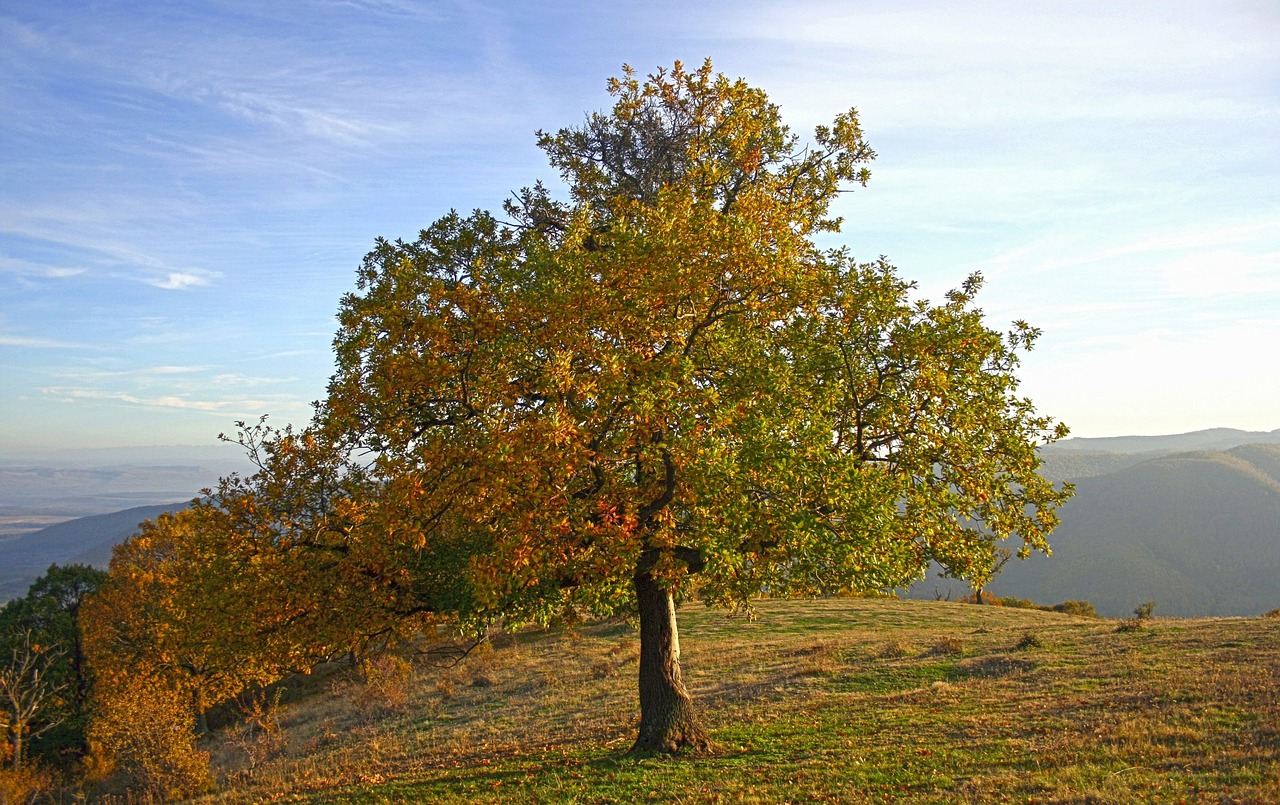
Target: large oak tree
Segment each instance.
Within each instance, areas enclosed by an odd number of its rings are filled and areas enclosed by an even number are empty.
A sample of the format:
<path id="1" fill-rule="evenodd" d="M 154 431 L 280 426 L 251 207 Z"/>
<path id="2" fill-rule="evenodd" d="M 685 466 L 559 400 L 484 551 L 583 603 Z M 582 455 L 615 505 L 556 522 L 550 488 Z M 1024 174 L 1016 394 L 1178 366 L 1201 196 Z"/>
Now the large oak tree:
<path id="1" fill-rule="evenodd" d="M 1037 331 L 1021 322 L 1005 335 L 988 329 L 973 301 L 982 280 L 973 275 L 939 305 L 913 299 L 914 289 L 884 259 L 859 264 L 846 251 L 819 249 L 814 236 L 840 229 L 829 208 L 839 194 L 867 181 L 872 153 L 851 110 L 801 143 L 762 91 L 703 68 L 691 72 L 678 65 L 640 80 L 629 70 L 609 83 L 613 109 L 538 140 L 569 189 L 563 200 L 536 184 L 495 214 L 447 215 L 411 243 L 379 241 L 359 272 L 358 290 L 342 300 L 336 370 L 314 426 L 316 437 L 355 456 L 368 497 L 364 517 L 348 538 L 400 557 L 385 567 L 402 607 L 521 622 L 620 612 L 638 613 L 641 637 L 639 750 L 705 746 L 707 739 L 681 679 L 675 602 L 692 594 L 717 604 L 744 605 L 753 594 L 824 594 L 891 588 L 919 577 L 931 560 L 962 576 L 989 561 L 995 543 L 1012 536 L 1041 551 L 1065 494 L 1038 476 L 1036 447 L 1065 433 L 1017 394 L 1017 352 L 1031 347 Z M 465 584 L 442 581 L 441 566 Z"/>
<path id="2" fill-rule="evenodd" d="M 629 70 L 609 83 L 614 108 L 538 140 L 569 189 L 560 199 L 539 184 L 518 193 L 499 213 L 448 214 L 409 242 L 378 241 L 340 307 L 335 374 L 311 424 L 299 432 L 247 426 L 239 436 L 260 469 L 246 479 L 232 476 L 187 513 L 155 522 L 117 552 L 91 634 L 114 656 L 127 646 L 206 705 L 239 687 L 338 653 L 364 650 L 443 623 L 477 628 L 632 613 L 641 627 L 639 751 L 708 744 L 681 676 L 676 603 L 693 595 L 717 605 L 745 606 L 753 595 L 818 595 L 889 589 L 920 577 L 932 560 L 962 578 L 982 573 L 1001 541 L 1013 536 L 1025 551 L 1044 549 L 1065 491 L 1039 477 L 1036 446 L 1066 433 L 1018 395 L 1015 369 L 1038 333 L 1022 322 L 1003 334 L 988 328 L 974 300 L 982 280 L 973 275 L 937 305 L 924 301 L 885 259 L 863 262 L 815 243 L 840 229 L 830 207 L 839 194 L 866 182 L 872 153 L 851 110 L 802 143 L 761 90 L 702 68 L 689 72 L 678 64 L 641 80 Z M 106 617 L 115 599 L 130 618 Z"/>

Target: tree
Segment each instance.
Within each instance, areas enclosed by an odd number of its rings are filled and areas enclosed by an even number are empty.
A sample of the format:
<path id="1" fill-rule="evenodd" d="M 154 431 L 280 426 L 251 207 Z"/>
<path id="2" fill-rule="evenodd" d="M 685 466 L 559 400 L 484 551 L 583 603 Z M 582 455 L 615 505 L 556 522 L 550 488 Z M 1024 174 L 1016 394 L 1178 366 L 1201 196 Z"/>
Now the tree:
<path id="1" fill-rule="evenodd" d="M 67 753 L 80 756 L 84 750 L 84 731 L 88 715 L 87 706 L 91 682 L 82 644 L 80 611 L 83 599 L 96 590 L 106 576 L 103 571 L 84 565 L 59 566 L 54 564 L 31 585 L 26 596 L 8 601 L 0 611 L 0 655 L 12 657 L 11 668 L 25 665 L 28 673 L 39 669 L 45 687 L 58 693 L 41 697 L 39 709 L 30 716 L 36 725 L 29 738 L 41 738 L 36 745 L 49 756 Z M 15 679 L 28 678 L 20 672 Z"/>
<path id="2" fill-rule="evenodd" d="M 1017 353 L 1032 346 L 1038 332 L 1021 322 L 1005 335 L 988 329 L 973 302 L 982 280 L 975 274 L 937 306 L 921 300 L 885 259 L 858 264 L 846 250 L 821 250 L 814 237 L 840 229 L 829 207 L 838 194 L 867 181 L 871 152 L 851 109 L 802 145 L 761 90 L 716 74 L 708 63 L 694 72 L 678 64 L 640 81 L 629 68 L 608 84 L 616 105 L 575 128 L 539 134 L 539 143 L 570 189 L 563 202 L 537 184 L 504 206 L 505 220 L 485 211 L 444 216 L 411 243 L 378 241 L 340 307 L 335 374 L 311 426 L 302 433 L 243 431 L 263 470 L 232 490 L 263 516 L 236 525 L 272 561 L 333 582 L 325 645 L 393 632 L 398 618 L 530 624 L 625 612 L 638 615 L 641 634 L 639 751 L 705 747 L 708 741 L 681 677 L 676 604 L 694 594 L 713 604 L 746 606 L 753 595 L 829 594 L 892 588 L 921 576 L 930 560 L 961 574 L 988 560 L 997 541 L 1017 536 L 1026 550 L 1043 550 L 1066 494 L 1038 476 L 1036 446 L 1066 433 L 1017 395 Z"/>
<path id="3" fill-rule="evenodd" d="M 130 686 L 136 678 L 147 679 L 151 690 L 166 688 L 188 703 L 196 730 L 203 733 L 205 711 L 251 685 L 270 683 L 288 669 L 313 663 L 325 651 L 321 646 L 304 658 L 292 657 L 265 625 L 267 610 L 277 619 L 291 616 L 287 593 L 296 574 L 279 573 L 279 545 L 268 557 L 254 549 L 255 530 L 241 527 L 233 514 L 240 499 L 228 494 L 221 508 L 207 499 L 197 500 L 188 508 L 142 522 L 138 532 L 114 548 L 109 573 L 99 590 L 85 602 L 84 628 L 85 649 L 97 681 L 95 696 L 100 713 L 107 711 L 112 700 L 138 688 Z M 308 645 L 314 647 L 323 640 L 317 630 L 310 631 Z M 265 527 L 265 517 L 258 513 L 258 531 Z"/>
<path id="4" fill-rule="evenodd" d="M 975 274 L 938 306 L 910 299 L 913 289 L 886 261 L 858 264 L 844 250 L 821 252 L 813 235 L 839 229 L 828 208 L 838 193 L 867 180 L 872 153 L 851 110 L 802 147 L 763 92 L 703 68 L 689 73 L 679 63 L 640 82 L 629 69 L 608 85 L 617 103 L 579 127 L 539 135 L 539 142 L 570 188 L 569 201 L 555 201 L 539 184 L 506 205 L 507 222 L 485 212 L 445 216 L 412 243 L 379 241 L 360 270 L 358 291 L 343 299 L 335 344 L 338 366 L 315 426 L 320 437 L 360 455 L 376 498 L 357 538 L 450 556 L 467 577 L 466 615 L 540 621 L 586 613 L 636 611 L 641 625 L 639 750 L 705 746 L 707 740 L 681 679 L 675 603 L 695 591 L 711 602 L 743 605 L 753 593 L 797 594 L 889 588 L 918 577 L 931 559 L 958 573 L 988 559 L 994 541 L 1013 536 L 1041 551 L 1065 494 L 1037 476 L 1036 446 L 1066 433 L 1016 395 L 1017 351 L 1031 347 L 1037 331 L 1019 322 L 1007 337 L 988 329 L 972 302 L 982 280 Z"/>
<path id="5" fill-rule="evenodd" d="M 989 563 L 977 566 L 968 580 L 973 591 L 973 603 L 980 605 L 984 604 L 985 588 L 991 581 L 1013 557 L 1013 551 L 1009 548 L 1001 546 L 995 548 L 990 558 Z"/>
<path id="6" fill-rule="evenodd" d="M 6 735 L 8 755 L 12 768 L 17 770 L 23 767 L 29 742 L 57 726 L 65 716 L 47 711 L 57 710 L 49 705 L 67 684 L 55 682 L 56 672 L 51 671 L 59 657 L 59 651 L 32 641 L 28 631 L 13 648 L 9 662 L 0 667 L 0 714 Z"/>
<path id="7" fill-rule="evenodd" d="M 125 733 L 105 722 L 111 713 L 138 714 L 140 696 L 185 702 L 190 716 L 182 731 L 204 733 L 206 710 L 250 688 L 269 684 L 287 673 L 308 671 L 318 662 L 345 654 L 362 655 L 366 650 L 430 628 L 428 613 L 420 605 L 398 606 L 396 581 L 407 578 L 406 552 L 371 540 L 353 541 L 352 532 L 363 519 L 365 493 L 359 467 L 340 460 L 335 451 L 306 435 L 271 428 L 261 421 L 251 427 L 241 423 L 239 441 L 260 469 L 248 478 L 231 475 L 186 508 L 142 523 L 137 533 L 116 547 L 102 587 L 85 602 L 83 622 L 85 650 L 96 677 L 95 706 L 99 766 L 109 767 Z M 457 614 L 462 607 L 446 601 L 431 606 Z M 426 572 L 416 578 L 419 594 L 402 600 L 420 599 Z M 454 586 L 464 577 L 461 567 L 453 569 Z"/>

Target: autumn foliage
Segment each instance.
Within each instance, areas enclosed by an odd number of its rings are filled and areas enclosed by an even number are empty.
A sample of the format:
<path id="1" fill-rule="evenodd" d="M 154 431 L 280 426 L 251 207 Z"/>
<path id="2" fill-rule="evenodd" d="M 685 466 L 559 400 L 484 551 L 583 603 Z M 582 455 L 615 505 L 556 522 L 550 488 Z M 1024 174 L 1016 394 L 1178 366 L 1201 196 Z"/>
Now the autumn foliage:
<path id="1" fill-rule="evenodd" d="M 761 90 L 702 68 L 690 72 L 679 64 L 641 80 L 629 70 L 609 84 L 615 107 L 538 141 L 570 190 L 564 200 L 535 184 L 495 213 L 447 214 L 411 242 L 378 240 L 339 310 L 335 373 L 311 425 L 298 431 L 246 425 L 238 437 L 261 469 L 253 477 L 228 479 L 188 512 L 154 523 L 117 552 L 94 626 L 99 663 L 144 667 L 191 697 L 194 711 L 242 686 L 338 654 L 368 652 L 428 628 L 469 630 L 616 614 L 639 616 L 641 642 L 639 750 L 705 746 L 708 741 L 681 680 L 675 603 L 694 596 L 718 605 L 745 606 L 754 595 L 813 595 L 889 589 L 919 577 L 932 560 L 958 576 L 982 574 L 1002 539 L 1042 552 L 1066 492 L 1039 477 L 1036 446 L 1066 433 L 1016 393 L 1018 353 L 1032 346 L 1038 331 L 1019 321 L 1005 334 L 989 328 L 975 302 L 982 278 L 971 275 L 939 303 L 929 303 L 883 258 L 860 263 L 847 249 L 820 249 L 815 237 L 840 230 L 831 202 L 867 180 L 871 152 L 852 109 L 802 143 Z"/>

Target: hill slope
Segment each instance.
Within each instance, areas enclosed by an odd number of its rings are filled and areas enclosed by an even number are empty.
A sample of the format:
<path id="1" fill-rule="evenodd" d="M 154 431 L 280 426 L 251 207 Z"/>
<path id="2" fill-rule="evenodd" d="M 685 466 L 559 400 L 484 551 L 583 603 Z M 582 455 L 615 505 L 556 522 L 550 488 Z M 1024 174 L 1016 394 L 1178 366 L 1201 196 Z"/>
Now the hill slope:
<path id="1" fill-rule="evenodd" d="M 1218 428 L 1188 433 L 1162 436 L 1130 436 L 1095 438 L 1074 438 L 1042 447 L 1040 452 L 1043 460 L 1042 475 L 1054 481 L 1070 480 L 1107 474 L 1170 454 L 1192 451 L 1227 451 L 1244 445 L 1261 444 L 1280 444 L 1280 429 L 1270 432 L 1254 432 L 1225 428 Z"/>
<path id="2" fill-rule="evenodd" d="M 51 526 L 0 543 L 0 601 L 23 596 L 32 581 L 47 570 L 50 564 L 81 563 L 104 567 L 110 559 L 112 547 L 136 532 L 138 525 L 144 520 L 153 518 L 164 512 L 186 508 L 186 502 L 160 505 L 137 507 L 113 513 L 80 518 Z"/>
<path id="3" fill-rule="evenodd" d="M 1159 613 L 1178 616 L 1255 615 L 1280 606 L 1280 453 L 1280 444 L 1256 444 L 1237 447 L 1225 452 L 1195 452 L 1166 455 L 1104 475 L 1076 479 L 1076 496 L 1062 508 L 1062 523 L 1052 536 L 1053 557 L 1034 556 L 1024 562 L 1011 562 L 989 588 L 994 594 L 1054 602 L 1070 599 L 1088 599 L 1106 616 L 1126 615 L 1139 603 L 1154 599 Z M 931 578 L 914 587 L 918 597 L 947 586 Z"/>
<path id="4" fill-rule="evenodd" d="M 282 749 L 251 767 L 243 731 L 217 735 L 208 741 L 223 790 L 209 801 L 592 803 L 972 802 L 1280 802 L 1280 619 L 1156 621 L 1148 629 L 1117 633 L 1115 623 L 1026 610 L 883 599 L 762 602 L 755 621 L 688 605 L 681 610 L 686 678 L 706 717 L 715 747 L 703 758 L 625 757 L 635 732 L 636 635 L 629 626 L 597 625 L 570 632 L 523 634 L 454 668 L 416 667 L 415 677 L 390 691 L 330 677 L 321 694 L 284 706 L 276 715 Z"/>

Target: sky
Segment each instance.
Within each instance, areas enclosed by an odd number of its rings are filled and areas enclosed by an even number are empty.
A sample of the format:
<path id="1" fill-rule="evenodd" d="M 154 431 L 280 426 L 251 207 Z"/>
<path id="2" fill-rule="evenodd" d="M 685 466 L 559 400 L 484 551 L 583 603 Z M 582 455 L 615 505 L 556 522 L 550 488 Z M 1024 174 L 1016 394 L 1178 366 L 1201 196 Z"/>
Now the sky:
<path id="1" fill-rule="evenodd" d="M 558 186 L 533 133 L 574 125 L 610 104 L 605 82 L 627 63 L 641 72 L 711 58 L 717 70 L 763 88 L 800 135 L 854 106 L 877 157 L 869 185 L 839 200 L 845 230 L 834 240 L 865 261 L 884 255 L 934 300 L 976 270 L 987 279 L 978 301 L 994 329 L 1024 318 L 1044 332 L 1021 366 L 1021 392 L 1078 436 L 1175 433 L 1213 427 L 1280 429 L 1280 4 L 1270 0 L 1054 0 L 876 0 L 525 2 L 450 0 L 127 0 L 0 0 L 0 451 L 212 443 L 239 420 L 303 423 L 326 390 L 338 303 L 377 237 L 408 239 L 450 210 L 497 209 L 511 193 L 540 180 Z"/>

